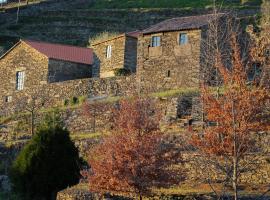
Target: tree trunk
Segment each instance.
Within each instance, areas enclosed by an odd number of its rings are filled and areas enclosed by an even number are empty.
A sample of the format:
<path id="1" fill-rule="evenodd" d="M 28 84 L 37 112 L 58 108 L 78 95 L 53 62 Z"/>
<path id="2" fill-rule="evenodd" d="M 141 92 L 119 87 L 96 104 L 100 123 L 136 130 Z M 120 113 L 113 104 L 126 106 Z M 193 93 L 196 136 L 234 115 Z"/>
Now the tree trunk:
<path id="1" fill-rule="evenodd" d="M 34 134 L 35 121 L 34 123 L 35 119 L 34 121 L 35 116 L 34 118 L 34 112 L 31 112 L 31 134 L 33 137 Z"/>
<path id="2" fill-rule="evenodd" d="M 238 171 L 238 166 L 237 166 L 238 164 L 237 157 L 234 157 L 233 160 L 233 182 L 234 196 L 234 200 L 238 200 L 238 182 L 237 178 L 238 179 L 237 175 Z"/>
<path id="3" fill-rule="evenodd" d="M 19 0 L 17 11 L 16 20 L 16 25 L 18 23 L 19 19 L 19 15 L 21 3 L 21 0 Z"/>
<path id="4" fill-rule="evenodd" d="M 93 113 L 94 111 L 93 115 L 94 113 L 93 118 L 93 130 L 95 134 L 96 132 L 96 110 L 95 107 Z"/>
<path id="5" fill-rule="evenodd" d="M 233 126 L 233 141 L 234 145 L 233 154 L 233 178 L 232 176 L 233 181 L 234 199 L 234 200 L 238 200 L 238 140 L 236 130 L 236 122 L 235 115 L 236 117 L 235 108 L 235 103 L 233 99 L 232 104 L 232 108 Z"/>
<path id="6" fill-rule="evenodd" d="M 142 200 L 142 195 L 140 193 L 139 198 L 139 200 Z"/>

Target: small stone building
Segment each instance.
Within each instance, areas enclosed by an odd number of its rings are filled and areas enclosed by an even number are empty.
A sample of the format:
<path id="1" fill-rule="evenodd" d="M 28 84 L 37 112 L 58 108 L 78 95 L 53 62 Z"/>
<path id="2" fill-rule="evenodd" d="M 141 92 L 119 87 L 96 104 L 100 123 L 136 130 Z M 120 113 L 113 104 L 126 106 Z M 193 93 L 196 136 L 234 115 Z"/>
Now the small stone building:
<path id="1" fill-rule="evenodd" d="M 92 74 L 92 70 L 93 56 L 92 49 L 56 44 L 24 40 L 21 40 L 8 51 L 0 57 L 0 106 L 6 107 L 10 106 L 16 102 L 21 101 L 21 99 L 33 95 L 33 92 L 40 90 L 41 94 L 45 94 L 45 90 L 50 89 L 50 93 L 46 94 L 49 98 L 53 98 L 56 96 L 61 100 L 61 93 L 66 95 L 72 95 L 73 92 L 76 84 L 81 85 L 78 81 L 87 78 L 91 78 Z M 70 81 L 76 81 L 71 83 Z"/>
<path id="2" fill-rule="evenodd" d="M 129 72 L 133 73 L 136 72 L 137 60 L 137 39 L 140 32 L 138 30 L 133 32 L 125 33 L 109 39 L 91 45 L 93 49 L 94 53 L 94 59 L 93 76 L 103 78 L 111 77 L 115 76 L 115 70 L 120 69 L 125 69 Z"/>
<path id="3" fill-rule="evenodd" d="M 207 41 L 207 34 L 208 26 L 214 19 L 214 15 L 201 15 L 199 16 L 195 16 L 176 18 L 166 20 L 142 31 L 138 39 L 138 49 L 137 72 L 137 81 L 141 91 L 155 91 L 189 87 L 199 87 L 201 71 L 206 71 L 202 69 L 203 41 Z M 217 17 L 220 18 L 222 14 Z"/>

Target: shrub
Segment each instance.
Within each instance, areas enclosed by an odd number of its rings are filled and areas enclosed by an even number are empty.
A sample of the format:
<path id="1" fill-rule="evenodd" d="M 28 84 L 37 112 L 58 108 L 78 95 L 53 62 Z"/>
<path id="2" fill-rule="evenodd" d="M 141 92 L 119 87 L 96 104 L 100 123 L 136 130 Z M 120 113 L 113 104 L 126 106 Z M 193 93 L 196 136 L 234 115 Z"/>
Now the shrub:
<path id="1" fill-rule="evenodd" d="M 89 39 L 89 47 L 94 44 L 97 43 L 101 42 L 105 40 L 109 40 L 108 39 L 116 37 L 116 36 L 120 34 L 117 32 L 111 32 L 105 31 L 100 33 L 99 33 L 93 37 Z"/>
<path id="2" fill-rule="evenodd" d="M 72 97 L 71 101 L 72 105 L 75 105 L 79 103 L 79 98 L 77 97 Z"/>
<path id="3" fill-rule="evenodd" d="M 70 139 L 68 131 L 62 127 L 61 123 L 49 123 L 46 125 L 42 125 L 28 144 L 23 149 L 13 163 L 10 171 L 10 175 L 14 191 L 21 195 L 22 198 L 31 200 L 42 199 L 50 200 L 55 198 L 57 192 L 67 187 L 78 183 L 80 176 L 80 166 L 81 161 L 79 157 L 78 151 L 74 144 Z M 47 122 L 51 122 L 53 118 L 49 120 Z"/>
<path id="4" fill-rule="evenodd" d="M 69 101 L 70 100 L 66 99 L 64 101 L 64 106 L 65 106 L 69 105 Z"/>
<path id="5" fill-rule="evenodd" d="M 131 71 L 128 69 L 122 68 L 118 68 L 117 70 L 116 68 L 114 72 L 115 76 L 126 76 L 131 74 Z"/>

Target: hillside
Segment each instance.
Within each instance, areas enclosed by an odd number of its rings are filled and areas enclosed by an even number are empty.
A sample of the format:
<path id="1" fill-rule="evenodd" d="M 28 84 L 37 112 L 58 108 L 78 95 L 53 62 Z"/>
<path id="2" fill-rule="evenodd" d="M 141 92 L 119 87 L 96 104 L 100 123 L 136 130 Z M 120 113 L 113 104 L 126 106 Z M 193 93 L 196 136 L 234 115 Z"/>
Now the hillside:
<path id="1" fill-rule="evenodd" d="M 8 9 L 4 13 L 0 13 L 0 52 L 2 48 L 7 49 L 20 38 L 24 38 L 84 46 L 87 46 L 89 38 L 103 31 L 116 32 L 124 32 L 139 29 L 143 29 L 153 24 L 169 18 L 182 16 L 203 14 L 211 12 L 211 8 L 207 8 L 211 5 L 211 0 L 195 0 L 191 1 L 187 0 L 180 0 L 176 1 L 172 0 L 154 0 L 142 1 L 132 0 L 128 1 L 122 0 L 100 0 L 96 1 L 78 0 L 60 0 L 56 1 L 48 1 L 25 7 L 21 10 L 19 18 L 19 23 L 15 25 L 16 13 L 16 8 Z M 247 0 L 247 3 L 242 5 L 235 3 L 226 3 L 225 6 L 229 5 L 235 7 L 243 14 L 253 15 L 258 12 L 260 0 Z"/>
<path id="2" fill-rule="evenodd" d="M 127 8 L 187 8 L 193 9 L 196 8 L 204 8 L 211 7 L 213 3 L 213 0 L 128 0 L 130 1 L 122 0 L 98 0 L 92 7 L 97 9 L 120 8 L 124 9 Z M 243 7 L 256 6 L 260 4 L 262 0 L 248 0 L 242 1 L 243 3 L 239 0 L 217 0 L 217 4 L 220 5 L 227 7 L 227 6 L 232 7 L 236 7 L 240 8 Z"/>

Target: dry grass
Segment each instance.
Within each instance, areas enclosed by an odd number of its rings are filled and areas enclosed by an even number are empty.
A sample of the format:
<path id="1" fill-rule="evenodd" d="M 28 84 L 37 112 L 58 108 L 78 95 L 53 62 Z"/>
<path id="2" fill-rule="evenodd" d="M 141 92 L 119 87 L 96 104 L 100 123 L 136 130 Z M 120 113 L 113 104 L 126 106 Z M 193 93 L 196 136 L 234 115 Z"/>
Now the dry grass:
<path id="1" fill-rule="evenodd" d="M 117 32 L 111 32 L 106 31 L 102 32 L 89 39 L 89 47 L 90 47 L 95 44 L 99 43 L 103 41 L 108 40 L 115 37 L 119 35 L 119 33 Z"/>

